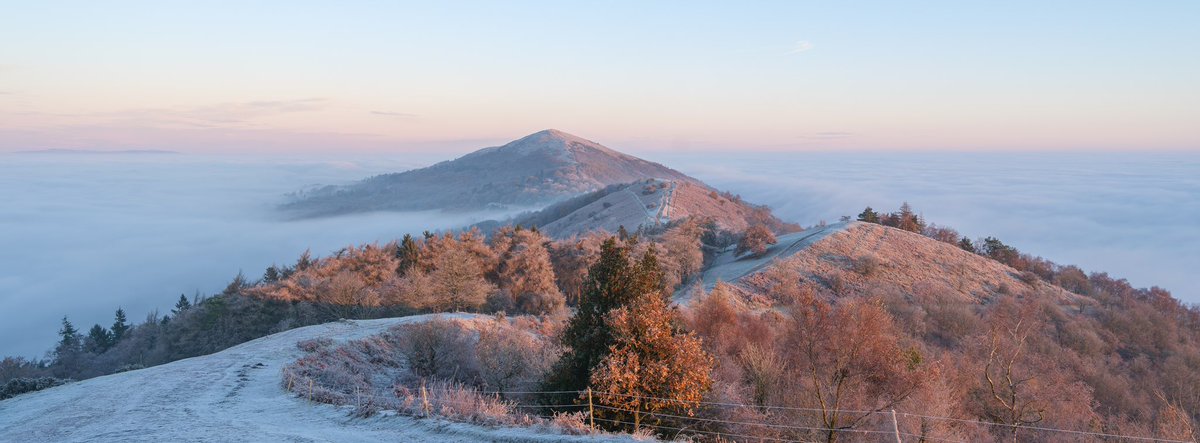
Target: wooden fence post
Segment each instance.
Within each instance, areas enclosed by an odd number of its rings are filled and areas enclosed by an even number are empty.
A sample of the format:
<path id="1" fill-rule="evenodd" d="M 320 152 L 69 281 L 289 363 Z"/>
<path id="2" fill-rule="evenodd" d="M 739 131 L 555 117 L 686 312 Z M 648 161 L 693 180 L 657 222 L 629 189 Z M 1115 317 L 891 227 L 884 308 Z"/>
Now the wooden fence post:
<path id="1" fill-rule="evenodd" d="M 428 416 L 431 408 L 428 399 L 426 387 L 425 380 L 422 380 L 421 390 L 422 408 L 425 415 Z"/>
<path id="2" fill-rule="evenodd" d="M 593 430 L 595 430 L 594 419 L 593 401 L 592 396 L 592 391 L 590 387 L 587 388 L 588 403 L 588 407 L 589 427 Z"/>
<path id="3" fill-rule="evenodd" d="M 893 408 L 891 411 L 891 416 L 896 439 L 897 443 L 903 443 L 898 426 L 898 423 L 896 415 L 896 412 Z"/>

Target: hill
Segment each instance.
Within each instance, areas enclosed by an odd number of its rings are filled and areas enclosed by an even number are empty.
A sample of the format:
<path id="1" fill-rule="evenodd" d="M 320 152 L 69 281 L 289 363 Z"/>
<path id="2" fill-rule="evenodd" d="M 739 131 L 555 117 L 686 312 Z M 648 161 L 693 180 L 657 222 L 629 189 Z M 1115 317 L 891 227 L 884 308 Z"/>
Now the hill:
<path id="1" fill-rule="evenodd" d="M 781 232 L 800 229 L 774 217 L 768 208 L 747 203 L 739 197 L 726 193 L 720 193 L 698 182 L 683 180 L 647 179 L 625 184 L 614 185 L 552 205 L 542 210 L 524 214 L 502 222 L 486 222 L 480 226 L 486 230 L 501 225 L 535 226 L 551 238 L 562 239 L 601 231 L 613 233 L 624 227 L 631 232 L 641 230 L 655 231 L 668 226 L 671 222 L 691 218 L 711 220 L 718 229 L 731 232 L 742 232 L 752 224 L 762 224 Z"/>
<path id="2" fill-rule="evenodd" d="M 501 146 L 485 148 L 452 160 L 421 169 L 372 177 L 348 186 L 327 186 L 297 194 L 294 200 L 283 205 L 283 209 L 299 216 L 320 216 L 372 211 L 455 210 L 465 211 L 514 206 L 539 206 L 611 185 L 650 178 L 698 183 L 695 179 L 667 167 L 616 151 L 594 142 L 560 131 L 551 129 L 535 133 Z"/>
<path id="3" fill-rule="evenodd" d="M 803 285 L 815 291 L 827 291 L 839 296 L 876 294 L 887 291 L 905 294 L 938 294 L 956 302 L 984 303 L 1002 295 L 1035 292 L 1054 294 L 1060 303 L 1078 302 L 1083 298 L 1035 278 L 1023 277 L 1021 272 L 994 260 L 919 234 L 877 224 L 858 222 L 842 222 L 782 236 L 762 257 L 738 256 L 730 248 L 716 257 L 698 281 L 709 291 L 720 281 L 752 293 L 764 293 L 771 284 L 771 277 L 765 274 L 772 271 L 794 272 L 801 276 Z M 681 292 L 681 296 L 695 289 L 694 285 Z"/>
<path id="4" fill-rule="evenodd" d="M 242 442 L 250 441 L 359 442 L 392 441 L 486 442 L 512 442 L 629 441 L 629 438 L 568 436 L 526 428 L 482 427 L 436 420 L 421 420 L 400 416 L 384 416 L 361 420 L 347 420 L 346 410 L 310 402 L 284 391 L 281 369 L 304 355 L 296 343 L 321 337 L 343 342 L 379 334 L 395 325 L 418 323 L 432 318 L 428 315 L 389 319 L 337 322 L 295 329 L 255 340 L 214 354 L 179 361 L 150 368 L 104 376 L 28 394 L 0 402 L 0 441 L 50 441 L 65 442 L 98 441 L 149 442 L 172 441 Z M 471 319 L 474 314 L 453 314 L 445 317 Z"/>

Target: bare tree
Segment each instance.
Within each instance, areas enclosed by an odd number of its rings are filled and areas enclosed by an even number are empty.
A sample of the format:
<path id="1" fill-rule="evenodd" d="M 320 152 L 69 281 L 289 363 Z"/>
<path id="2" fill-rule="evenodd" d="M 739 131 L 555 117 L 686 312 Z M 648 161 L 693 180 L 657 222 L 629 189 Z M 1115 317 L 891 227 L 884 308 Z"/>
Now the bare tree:
<path id="1" fill-rule="evenodd" d="M 446 311 L 473 310 L 480 308 L 486 301 L 487 295 L 495 291 L 496 287 L 485 279 L 477 257 L 468 250 L 451 246 L 437 258 L 435 268 L 429 275 L 432 285 L 431 292 L 434 308 Z"/>
<path id="2" fill-rule="evenodd" d="M 800 384 L 801 393 L 818 411 L 825 441 L 832 443 L 837 441 L 842 431 L 852 429 L 874 413 L 892 408 L 915 392 L 922 384 L 920 355 L 901 347 L 897 338 L 899 334 L 887 312 L 878 304 L 855 299 L 834 307 L 819 299 L 814 298 L 793 307 L 793 327 L 790 338 L 794 351 L 791 365 Z"/>

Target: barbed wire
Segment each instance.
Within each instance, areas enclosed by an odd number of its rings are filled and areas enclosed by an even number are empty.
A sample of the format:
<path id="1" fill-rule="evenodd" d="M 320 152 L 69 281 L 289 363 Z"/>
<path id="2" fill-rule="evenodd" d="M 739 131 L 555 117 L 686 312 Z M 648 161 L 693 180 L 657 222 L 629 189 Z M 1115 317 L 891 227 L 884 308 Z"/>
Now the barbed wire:
<path id="1" fill-rule="evenodd" d="M 1022 429 L 1051 432 L 1058 432 L 1099 437 L 1107 437 L 1141 441 L 1148 441 L 1164 443 L 1195 443 L 1195 440 L 1178 440 L 1150 437 L 1113 434 L 1100 432 L 1086 431 L 1013 424 L 990 422 L 979 420 L 936 416 L 899 412 L 896 415 L 901 415 L 929 419 L 967 423 L 998 427 Z"/>
<path id="2" fill-rule="evenodd" d="M 646 411 L 638 411 L 593 403 L 594 408 L 631 413 L 639 413 L 671 419 L 795 430 L 823 431 L 898 435 L 933 441 L 961 443 L 960 440 L 946 439 L 898 431 L 889 431 L 843 428 L 838 429 L 757 422 L 751 422 L 678 415 Z M 999 423 L 979 420 L 911 413 L 896 411 L 895 415 L 910 417 L 1043 432 L 1057 432 L 1079 435 L 1164 443 L 1195 443 L 1191 441 L 1045 427 Z M 722 402 L 688 401 L 658 397 L 615 393 L 604 391 L 590 391 L 595 396 L 615 396 L 683 404 L 691 404 L 758 409 L 772 409 L 811 412 L 832 412 L 856 414 L 890 414 L 892 411 L 874 410 L 852 410 L 831 408 L 825 409 Z M 500 395 L 521 394 L 525 395 L 576 394 L 587 394 L 588 390 L 562 391 L 475 391 L 471 394 L 490 396 L 479 401 L 498 401 L 497 406 L 518 409 L 531 409 L 587 407 L 587 403 L 541 405 L 533 404 L 521 404 L 502 399 Z M 640 424 L 641 426 L 707 434 L 785 442 L 806 443 L 802 440 L 793 440 L 727 433 L 688 428 L 678 428 L 660 425 Z M 437 398 L 428 400 L 433 404 L 468 405 L 473 406 L 478 404 Z M 399 400 L 397 396 L 380 396 L 372 394 L 346 394 L 361 398 Z M 599 417 L 590 417 L 594 420 L 629 425 L 635 424 Z M 525 414 L 547 419 L 554 417 L 537 414 Z"/>

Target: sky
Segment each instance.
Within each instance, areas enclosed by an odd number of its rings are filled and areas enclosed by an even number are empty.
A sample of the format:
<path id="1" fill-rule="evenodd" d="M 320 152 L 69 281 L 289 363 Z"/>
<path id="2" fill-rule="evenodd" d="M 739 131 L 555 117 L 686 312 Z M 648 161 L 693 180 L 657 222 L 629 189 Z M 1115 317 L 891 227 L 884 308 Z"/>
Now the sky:
<path id="1" fill-rule="evenodd" d="M 1193 151 L 1200 149 L 1196 118 L 1200 113 L 1200 3 L 1192 1 L 826 2 L 525 2 L 257 1 L 253 2 L 161 1 L 6 2 L 0 18 L 0 140 L 0 151 L 52 149 L 165 149 L 196 153 L 395 152 L 463 152 L 551 127 L 628 148 L 680 152 L 724 150 Z"/>

